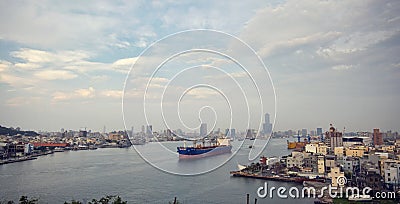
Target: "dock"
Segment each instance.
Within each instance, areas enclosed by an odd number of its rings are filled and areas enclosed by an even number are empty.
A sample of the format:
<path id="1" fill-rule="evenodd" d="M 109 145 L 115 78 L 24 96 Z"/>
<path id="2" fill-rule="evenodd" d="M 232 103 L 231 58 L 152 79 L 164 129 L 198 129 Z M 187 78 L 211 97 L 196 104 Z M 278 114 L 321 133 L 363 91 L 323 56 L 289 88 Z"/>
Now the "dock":
<path id="1" fill-rule="evenodd" d="M 38 158 L 36 157 L 22 157 L 20 158 L 11 159 L 5 160 L 0 160 L 0 165 L 12 163 L 21 162 L 30 160 L 34 160 Z"/>
<path id="2" fill-rule="evenodd" d="M 303 184 L 304 181 L 311 182 L 316 182 L 325 183 L 325 179 L 321 178 L 317 178 L 297 177 L 287 177 L 275 175 L 274 176 L 262 175 L 252 173 L 248 173 L 240 171 L 231 171 L 230 174 L 234 177 L 242 177 L 259 179 L 276 181 L 285 182 L 290 182 L 299 183 Z"/>

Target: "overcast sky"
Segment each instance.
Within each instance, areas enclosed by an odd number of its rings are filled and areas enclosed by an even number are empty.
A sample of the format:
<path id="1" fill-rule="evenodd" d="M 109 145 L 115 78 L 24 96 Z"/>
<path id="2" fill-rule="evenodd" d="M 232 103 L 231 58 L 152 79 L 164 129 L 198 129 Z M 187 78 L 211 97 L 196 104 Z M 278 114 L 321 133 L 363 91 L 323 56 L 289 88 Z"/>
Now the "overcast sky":
<path id="1" fill-rule="evenodd" d="M 263 96 L 267 105 L 262 112 L 270 112 L 272 117 L 276 114 L 275 130 L 328 128 L 331 122 L 340 129 L 351 131 L 365 130 L 370 132 L 374 128 L 399 131 L 400 117 L 400 9 L 400 1 L 311 1 L 290 1 L 241 1 L 225 3 L 218 1 L 189 2 L 185 1 L 78 1 L 0 1 L 0 125 L 18 127 L 25 129 L 42 130 L 77 129 L 84 127 L 101 132 L 105 124 L 108 131 L 124 128 L 121 110 L 121 99 L 125 79 L 132 64 L 145 49 L 154 42 L 170 34 L 189 29 L 210 29 L 224 32 L 238 37 L 254 49 L 268 69 L 271 77 L 255 74 L 257 83 L 264 81 L 267 88 L 260 87 L 261 92 L 268 91 Z M 198 109 L 207 105 L 214 106 L 219 115 L 218 127 L 225 129 L 230 125 L 226 116 L 229 111 L 225 98 L 215 90 L 200 87 L 196 90 L 189 90 L 182 111 L 188 114 L 182 116 L 193 128 L 198 120 Z M 191 74 L 219 82 L 218 87 L 226 93 L 240 93 L 240 89 L 233 87 L 223 80 L 217 79 L 219 74 L 228 74 L 216 68 L 208 72 L 206 66 Z M 141 108 L 137 108 L 137 119 L 134 111 L 130 109 L 128 126 L 139 130 L 144 123 Z M 240 125 L 233 123 L 233 128 L 247 128 L 247 107 L 238 105 L 233 107 L 240 110 L 235 118 Z M 187 76 L 176 80 L 174 92 L 184 92 L 194 80 L 189 71 Z M 135 83 L 130 84 L 133 91 L 144 87 L 149 76 L 138 76 L 143 70 L 135 69 Z M 247 56 L 245 49 L 236 42 L 229 42 L 223 47 L 233 54 Z M 174 75 L 161 74 L 153 82 L 162 89 Z M 204 35 L 200 42 L 218 44 L 223 37 Z M 250 100 L 250 115 L 262 115 Z M 230 70 L 228 75 L 237 78 L 246 77 L 243 73 Z M 157 131 L 165 126 L 160 121 L 155 120 L 151 123 Z M 276 92 L 276 111 L 271 93 L 271 79 Z M 172 128 L 179 128 L 179 123 L 171 116 Z M 205 61 L 207 66 L 223 59 L 213 56 L 215 61 Z M 181 59 L 210 59 L 200 55 Z M 250 121 L 249 127 L 258 128 L 259 122 Z M 244 81 L 238 81 L 244 87 L 252 83 Z M 182 67 L 176 66 L 168 70 L 180 71 Z M 140 97 L 132 100 L 132 104 L 143 98 L 139 92 Z M 161 113 L 156 109 L 151 109 L 155 115 Z"/>

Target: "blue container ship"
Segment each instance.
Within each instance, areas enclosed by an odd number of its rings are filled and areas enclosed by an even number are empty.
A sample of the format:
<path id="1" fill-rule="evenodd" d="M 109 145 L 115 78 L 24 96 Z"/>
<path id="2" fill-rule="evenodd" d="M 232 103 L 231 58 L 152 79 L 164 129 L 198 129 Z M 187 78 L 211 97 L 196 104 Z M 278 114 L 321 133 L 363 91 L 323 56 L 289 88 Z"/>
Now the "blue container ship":
<path id="1" fill-rule="evenodd" d="M 201 158 L 216 155 L 227 153 L 231 153 L 232 146 L 229 143 L 229 139 L 219 139 L 216 141 L 218 141 L 216 145 L 208 146 L 201 145 L 190 147 L 177 147 L 177 152 L 179 153 L 179 157 L 180 159 L 191 158 Z"/>

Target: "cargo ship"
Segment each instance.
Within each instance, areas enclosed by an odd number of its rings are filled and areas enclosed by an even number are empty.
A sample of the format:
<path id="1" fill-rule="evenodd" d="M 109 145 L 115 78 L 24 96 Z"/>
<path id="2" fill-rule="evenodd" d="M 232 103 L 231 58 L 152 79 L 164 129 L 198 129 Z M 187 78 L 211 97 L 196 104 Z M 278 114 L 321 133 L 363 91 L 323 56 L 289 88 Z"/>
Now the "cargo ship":
<path id="1" fill-rule="evenodd" d="M 228 139 L 217 139 L 217 143 L 215 145 L 205 146 L 203 141 L 203 145 L 196 145 L 195 140 L 193 147 L 177 147 L 177 151 L 180 159 L 193 158 L 201 158 L 216 155 L 227 153 L 231 152 L 232 147 L 230 144 L 230 140 Z"/>

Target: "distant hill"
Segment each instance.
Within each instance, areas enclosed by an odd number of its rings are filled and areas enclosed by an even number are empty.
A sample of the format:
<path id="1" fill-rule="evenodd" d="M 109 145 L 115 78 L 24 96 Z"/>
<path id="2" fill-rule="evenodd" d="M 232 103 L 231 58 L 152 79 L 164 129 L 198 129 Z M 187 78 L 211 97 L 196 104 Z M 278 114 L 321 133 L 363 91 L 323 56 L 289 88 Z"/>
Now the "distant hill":
<path id="1" fill-rule="evenodd" d="M 11 136 L 21 134 L 19 135 L 32 136 L 38 136 L 39 134 L 34 131 L 23 131 L 18 128 L 17 129 L 4 127 L 0 126 L 0 135 L 9 135 Z"/>

